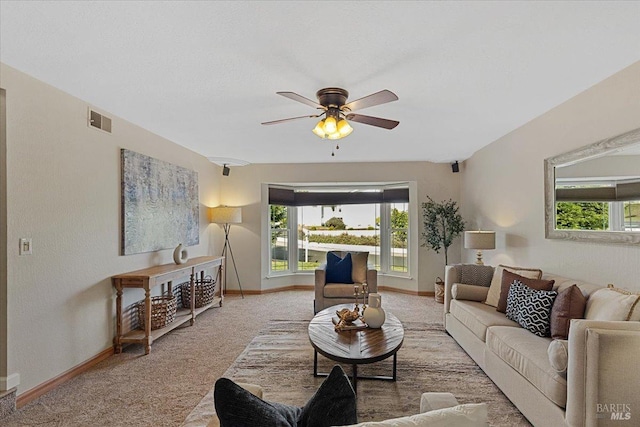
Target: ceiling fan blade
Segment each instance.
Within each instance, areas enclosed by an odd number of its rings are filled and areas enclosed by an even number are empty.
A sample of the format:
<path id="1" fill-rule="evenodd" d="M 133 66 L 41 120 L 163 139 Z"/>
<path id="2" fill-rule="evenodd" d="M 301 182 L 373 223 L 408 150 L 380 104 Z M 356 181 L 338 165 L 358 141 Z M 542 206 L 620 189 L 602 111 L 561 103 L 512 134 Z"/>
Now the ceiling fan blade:
<path id="1" fill-rule="evenodd" d="M 381 118 L 364 115 L 358 114 L 348 114 L 346 117 L 347 120 L 374 126 L 383 128 L 388 129 L 392 129 L 396 127 L 399 123 L 399 121 L 392 120 Z"/>
<path id="2" fill-rule="evenodd" d="M 263 125 L 271 125 L 300 119 L 305 118 L 316 118 L 321 116 L 323 114 L 318 114 L 320 115 L 308 115 L 302 116 L 283 119 L 265 122 L 260 123 Z"/>
<path id="3" fill-rule="evenodd" d="M 315 108 L 325 109 L 325 107 L 321 106 L 318 102 L 314 101 L 302 96 L 297 94 L 293 92 L 276 92 L 277 94 L 285 97 L 305 104 Z"/>
<path id="4" fill-rule="evenodd" d="M 398 97 L 394 93 L 386 89 L 348 103 L 343 106 L 343 108 L 346 108 L 352 111 L 358 110 L 382 104 L 398 100 Z"/>

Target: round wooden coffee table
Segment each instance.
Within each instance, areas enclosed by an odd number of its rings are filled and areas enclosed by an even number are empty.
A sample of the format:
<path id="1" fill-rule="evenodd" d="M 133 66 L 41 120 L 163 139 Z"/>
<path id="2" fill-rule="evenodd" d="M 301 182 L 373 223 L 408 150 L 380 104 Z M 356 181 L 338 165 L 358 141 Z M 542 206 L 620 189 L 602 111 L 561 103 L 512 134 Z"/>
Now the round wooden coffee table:
<path id="1" fill-rule="evenodd" d="M 397 353 L 403 343 L 404 335 L 404 329 L 398 318 L 388 311 L 385 311 L 386 319 L 381 328 L 376 329 L 370 328 L 359 330 L 336 332 L 331 318 L 337 318 L 336 311 L 345 308 L 353 309 L 354 304 L 343 304 L 327 308 L 319 312 L 311 321 L 308 328 L 309 338 L 314 350 L 314 376 L 326 376 L 326 373 L 319 373 L 317 367 L 318 353 L 334 361 L 352 365 L 352 384 L 357 393 L 357 379 L 375 379 L 396 381 L 397 375 Z M 361 364 L 370 364 L 386 359 L 393 355 L 393 370 L 391 376 L 358 376 L 357 366 Z"/>

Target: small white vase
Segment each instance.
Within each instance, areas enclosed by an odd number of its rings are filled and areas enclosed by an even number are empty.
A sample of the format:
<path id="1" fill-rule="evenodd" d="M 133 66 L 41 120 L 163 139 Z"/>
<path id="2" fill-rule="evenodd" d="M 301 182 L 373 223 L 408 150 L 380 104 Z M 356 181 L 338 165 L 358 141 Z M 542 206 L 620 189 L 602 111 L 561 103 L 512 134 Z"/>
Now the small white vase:
<path id="1" fill-rule="evenodd" d="M 371 328 L 380 328 L 384 324 L 386 316 L 384 311 L 381 307 L 381 294 L 373 293 L 369 294 L 368 305 L 364 311 L 363 318 L 366 324 Z"/>
<path id="2" fill-rule="evenodd" d="M 175 249 L 173 253 L 173 258 L 175 263 L 179 265 L 185 263 L 188 259 L 188 252 L 186 248 L 184 248 L 182 244 L 179 244 Z"/>

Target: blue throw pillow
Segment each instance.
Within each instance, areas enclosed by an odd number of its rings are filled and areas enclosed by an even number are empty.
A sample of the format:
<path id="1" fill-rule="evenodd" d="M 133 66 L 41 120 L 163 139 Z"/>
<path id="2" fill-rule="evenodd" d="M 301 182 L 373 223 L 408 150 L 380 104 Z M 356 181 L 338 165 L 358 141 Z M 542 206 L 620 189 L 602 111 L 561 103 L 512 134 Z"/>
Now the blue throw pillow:
<path id="1" fill-rule="evenodd" d="M 342 259 L 332 252 L 328 252 L 327 255 L 326 280 L 327 283 L 341 283 L 350 284 L 354 283 L 352 279 L 352 260 L 350 252 Z"/>

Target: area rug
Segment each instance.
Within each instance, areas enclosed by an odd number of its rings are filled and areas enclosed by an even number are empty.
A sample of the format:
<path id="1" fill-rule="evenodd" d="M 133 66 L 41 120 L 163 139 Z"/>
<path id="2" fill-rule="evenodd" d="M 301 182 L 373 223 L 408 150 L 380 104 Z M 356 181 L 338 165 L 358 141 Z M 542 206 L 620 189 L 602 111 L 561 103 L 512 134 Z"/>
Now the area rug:
<path id="1" fill-rule="evenodd" d="M 441 324 L 429 324 L 417 322 L 404 323 L 405 337 L 403 345 L 398 353 L 397 382 L 363 379 L 358 382 L 358 421 L 377 421 L 419 413 L 420 396 L 424 392 L 452 392 L 460 403 L 472 403 L 487 402 L 489 409 L 489 421 L 492 426 L 531 426 L 523 416 L 451 337 L 446 334 Z M 309 342 L 307 331 L 308 321 L 292 321 L 278 320 L 271 323 L 256 336 L 223 375 L 237 382 L 255 383 L 263 387 L 265 400 L 301 406 L 310 398 L 324 379 L 313 377 L 313 349 Z M 200 425 L 205 426 L 211 415 L 213 394 L 213 388 L 187 418 L 186 426 L 193 427 Z M 392 371 L 392 358 L 384 361 L 368 365 L 359 365 L 358 372 L 362 375 L 390 375 Z M 336 363 L 319 355 L 318 366 L 320 372 L 328 372 Z M 351 374 L 351 366 L 343 365 L 346 373 Z"/>

